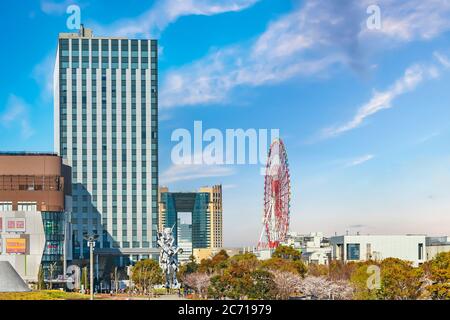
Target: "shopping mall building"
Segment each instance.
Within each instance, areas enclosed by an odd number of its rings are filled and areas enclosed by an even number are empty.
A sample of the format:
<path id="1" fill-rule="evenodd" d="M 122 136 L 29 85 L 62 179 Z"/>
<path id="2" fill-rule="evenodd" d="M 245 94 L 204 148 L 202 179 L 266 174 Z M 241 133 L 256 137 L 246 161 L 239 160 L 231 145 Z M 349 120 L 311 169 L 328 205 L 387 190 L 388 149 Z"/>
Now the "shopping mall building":
<path id="1" fill-rule="evenodd" d="M 70 168 L 62 164 L 62 158 L 52 153 L 0 153 L 0 261 L 8 261 L 22 278 L 28 282 L 37 282 L 40 268 L 42 267 L 44 278 L 48 279 L 51 272 L 54 279 L 64 274 L 65 261 L 71 260 L 71 250 L 69 221 L 70 217 L 71 197 Z"/>

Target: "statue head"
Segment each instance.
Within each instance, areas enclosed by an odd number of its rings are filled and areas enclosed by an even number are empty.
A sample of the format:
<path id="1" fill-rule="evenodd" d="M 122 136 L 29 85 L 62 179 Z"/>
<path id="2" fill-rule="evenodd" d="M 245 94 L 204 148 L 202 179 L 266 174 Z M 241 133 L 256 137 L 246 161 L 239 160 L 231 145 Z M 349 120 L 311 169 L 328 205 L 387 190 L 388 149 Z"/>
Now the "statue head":
<path id="1" fill-rule="evenodd" d="M 169 241 L 173 238 L 172 229 L 173 228 L 164 228 L 162 232 L 162 238 L 164 242 L 168 242 Z"/>

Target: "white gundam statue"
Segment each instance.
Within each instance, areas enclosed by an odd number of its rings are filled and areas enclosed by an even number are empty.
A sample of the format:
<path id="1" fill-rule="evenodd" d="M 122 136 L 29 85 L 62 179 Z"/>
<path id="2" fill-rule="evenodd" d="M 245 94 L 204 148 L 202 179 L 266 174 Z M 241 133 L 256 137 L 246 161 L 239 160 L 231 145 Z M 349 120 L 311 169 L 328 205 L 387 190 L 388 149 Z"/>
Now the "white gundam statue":
<path id="1" fill-rule="evenodd" d="M 176 246 L 173 234 L 173 228 L 164 228 L 162 232 L 158 232 L 158 237 L 157 242 L 161 249 L 159 257 L 159 264 L 165 275 L 166 281 L 166 289 L 177 289 L 180 287 L 177 278 L 177 273 L 179 264 L 177 258 L 177 254 L 184 251 L 180 248 Z"/>

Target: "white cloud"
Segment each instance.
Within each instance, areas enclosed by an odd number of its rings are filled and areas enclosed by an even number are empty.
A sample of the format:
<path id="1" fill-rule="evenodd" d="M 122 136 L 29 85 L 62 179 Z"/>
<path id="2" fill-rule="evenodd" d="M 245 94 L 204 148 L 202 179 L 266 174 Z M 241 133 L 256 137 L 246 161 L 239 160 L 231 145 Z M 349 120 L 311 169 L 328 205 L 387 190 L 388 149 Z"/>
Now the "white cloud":
<path id="1" fill-rule="evenodd" d="M 220 177 L 233 175 L 235 172 L 231 167 L 223 165 L 209 165 L 205 164 L 199 165 L 191 164 L 193 165 L 173 165 L 161 174 L 160 179 L 160 185 L 166 185 L 169 183 L 180 182 L 178 181 L 196 180 L 204 178 Z"/>
<path id="2" fill-rule="evenodd" d="M 440 64 L 446 68 L 450 68 L 450 61 L 447 57 L 442 54 L 438 52 L 434 52 L 434 56 L 438 61 Z"/>
<path id="3" fill-rule="evenodd" d="M 192 15 L 202 15 L 209 16 L 229 12 L 235 12 L 243 10 L 255 4 L 258 0 L 165 0 L 159 0 L 154 4 L 152 8 L 145 12 L 140 17 L 122 20 L 110 26 L 105 27 L 99 26 L 95 27 L 96 33 L 128 37 L 145 37 L 147 38 L 156 36 L 171 23 L 183 16 Z"/>
<path id="4" fill-rule="evenodd" d="M 41 89 L 40 97 L 42 101 L 47 102 L 51 101 L 53 97 L 53 73 L 55 61 L 55 52 L 51 51 L 53 52 L 48 55 L 39 63 L 34 67 L 32 71 L 32 75 L 33 79 L 37 82 Z"/>
<path id="5" fill-rule="evenodd" d="M 416 141 L 416 144 L 421 144 L 427 142 L 440 135 L 441 133 L 437 131 L 436 131 L 432 133 L 422 137 Z"/>
<path id="6" fill-rule="evenodd" d="M 161 174 L 160 181 L 161 185 L 182 181 L 196 180 L 206 178 L 229 176 L 234 174 L 235 170 L 232 166 L 219 164 L 214 164 L 214 159 L 211 154 L 204 151 L 200 153 L 201 157 L 198 153 L 182 155 L 184 156 L 186 161 L 181 158 L 179 163 L 173 164 Z M 223 158 L 222 151 L 218 150 L 217 158 Z M 202 159 L 200 164 L 193 163 L 193 159 Z"/>
<path id="7" fill-rule="evenodd" d="M 40 5 L 41 10 L 46 14 L 51 15 L 60 15 L 65 14 L 68 7 L 72 4 L 76 4 L 78 2 L 71 0 L 67 0 L 58 2 L 49 0 L 41 0 Z"/>
<path id="8" fill-rule="evenodd" d="M 434 38 L 443 32 L 450 29 L 450 20 L 448 19 L 450 12 L 450 2 L 446 0 L 429 0 L 425 1 L 417 0 L 402 1 L 394 0 L 380 0 L 375 3 L 380 6 L 381 14 L 382 28 L 377 32 L 381 38 L 387 36 L 392 39 L 403 41 L 412 41 L 416 39 L 427 40 Z M 372 33 L 370 29 L 363 29 L 362 34 Z M 364 5 L 373 4 L 373 0 L 365 0 Z"/>
<path id="9" fill-rule="evenodd" d="M 438 76 L 438 71 L 434 65 L 428 66 L 416 64 L 406 70 L 403 76 L 394 83 L 388 90 L 380 92 L 375 92 L 370 100 L 359 108 L 353 119 L 344 124 L 337 127 L 327 128 L 323 130 L 322 137 L 325 138 L 333 137 L 358 127 L 362 124 L 364 120 L 382 110 L 391 108 L 393 100 L 404 93 L 414 90 L 416 86 L 426 79 Z"/>
<path id="10" fill-rule="evenodd" d="M 34 131 L 31 126 L 29 120 L 29 110 L 30 108 L 24 100 L 14 95 L 10 95 L 7 103 L 6 110 L 4 113 L 0 115 L 0 121 L 3 126 L 7 128 L 11 127 L 11 125 L 18 124 L 21 129 L 21 135 L 23 139 L 27 139 L 34 135 Z"/>
<path id="11" fill-rule="evenodd" d="M 307 0 L 302 6 L 272 22 L 267 28 L 251 45 L 237 44 L 214 51 L 203 58 L 185 66 L 171 70 L 163 77 L 160 106 L 167 107 L 226 102 L 233 89 L 239 86 L 257 86 L 281 82 L 298 75 L 314 76 L 322 74 L 335 64 L 349 66 L 358 73 L 366 73 L 372 69 L 372 64 L 366 61 L 371 54 L 408 41 L 430 39 L 450 29 L 448 17 L 450 13 L 450 7 L 448 0 L 433 0 L 425 2 L 418 0 L 402 1 L 380 0 L 376 3 L 381 7 L 382 25 L 381 30 L 367 30 L 366 25 L 367 15 L 366 10 L 371 1 L 346 1 L 345 3 L 326 0 Z"/>
<path id="12" fill-rule="evenodd" d="M 355 159 L 354 159 L 348 163 L 347 162 L 347 167 L 351 167 L 360 165 L 374 158 L 375 156 L 371 154 L 367 154 L 367 155 L 362 156 Z"/>

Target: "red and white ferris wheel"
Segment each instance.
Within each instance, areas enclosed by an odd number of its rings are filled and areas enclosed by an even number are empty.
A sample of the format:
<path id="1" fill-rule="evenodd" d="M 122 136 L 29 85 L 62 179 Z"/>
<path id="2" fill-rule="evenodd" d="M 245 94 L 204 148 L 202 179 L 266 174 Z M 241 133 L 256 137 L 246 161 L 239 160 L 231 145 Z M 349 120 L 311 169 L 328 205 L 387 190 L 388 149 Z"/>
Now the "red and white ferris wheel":
<path id="1" fill-rule="evenodd" d="M 290 177 L 286 150 L 284 144 L 281 139 L 277 139 L 272 142 L 269 152 L 266 166 L 264 192 L 264 203 L 263 226 L 260 238 L 258 244 L 258 249 L 272 249 L 277 247 L 281 242 L 285 241 L 289 228 L 290 194 Z"/>

